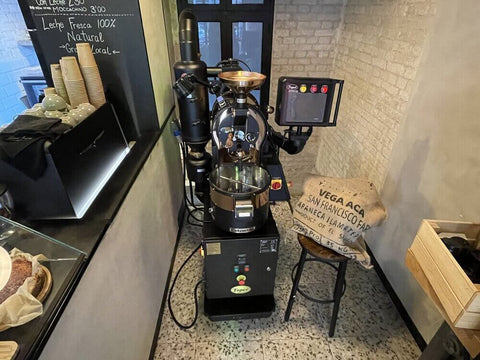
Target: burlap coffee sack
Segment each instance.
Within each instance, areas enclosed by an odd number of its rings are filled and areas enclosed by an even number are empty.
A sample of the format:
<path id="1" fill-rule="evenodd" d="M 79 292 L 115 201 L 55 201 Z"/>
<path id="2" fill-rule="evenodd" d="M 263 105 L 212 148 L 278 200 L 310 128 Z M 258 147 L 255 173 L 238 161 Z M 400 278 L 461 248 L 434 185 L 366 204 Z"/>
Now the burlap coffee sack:
<path id="1" fill-rule="evenodd" d="M 363 237 L 364 233 L 372 227 L 380 225 L 387 215 L 378 193 L 373 183 L 365 179 L 359 178 L 344 179 L 315 176 L 310 176 L 305 182 L 303 188 L 303 195 L 295 206 L 293 230 L 311 238 L 320 244 L 333 250 L 345 256 L 358 261 L 366 268 L 370 268 L 370 258 L 366 251 L 366 247 Z"/>

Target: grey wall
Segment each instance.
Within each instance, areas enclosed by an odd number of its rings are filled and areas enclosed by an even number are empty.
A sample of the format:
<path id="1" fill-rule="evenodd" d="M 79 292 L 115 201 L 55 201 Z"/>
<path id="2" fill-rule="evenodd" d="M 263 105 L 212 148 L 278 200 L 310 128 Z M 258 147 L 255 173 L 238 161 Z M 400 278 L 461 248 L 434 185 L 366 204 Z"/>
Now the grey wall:
<path id="1" fill-rule="evenodd" d="M 410 100 L 406 118 L 397 138 L 382 195 L 389 212 L 388 222 L 380 229 L 372 234 L 369 244 L 386 275 L 421 333 L 429 341 L 440 324 L 440 316 L 408 271 L 404 264 L 405 251 L 410 245 L 422 218 L 430 218 L 471 221 L 480 220 L 480 68 L 479 64 L 480 48 L 480 22 L 480 2 L 472 0 L 458 2 L 452 1 L 438 1 L 433 30 L 426 44 L 423 58 L 418 71 L 417 85 Z"/>
<path id="2" fill-rule="evenodd" d="M 174 191 L 182 181 L 180 172 L 173 171 L 178 163 L 173 161 L 172 157 L 164 155 L 177 147 L 176 139 L 167 130 L 161 137 L 140 173 L 96 251 L 42 353 L 40 358 L 46 360 L 60 360 L 111 359 L 120 360 L 147 359 L 150 352 L 174 248 L 178 228 L 177 216 L 183 195 L 181 191 Z"/>

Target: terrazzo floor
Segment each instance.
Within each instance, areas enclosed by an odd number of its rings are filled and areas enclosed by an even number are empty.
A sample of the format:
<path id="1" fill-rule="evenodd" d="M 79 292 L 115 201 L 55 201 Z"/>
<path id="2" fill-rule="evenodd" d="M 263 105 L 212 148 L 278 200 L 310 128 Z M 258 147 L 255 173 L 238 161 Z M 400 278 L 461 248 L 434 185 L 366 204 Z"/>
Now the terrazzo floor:
<path id="1" fill-rule="evenodd" d="M 304 359 L 384 359 L 406 360 L 417 359 L 421 353 L 374 270 L 367 270 L 350 260 L 347 269 L 347 288 L 341 304 L 334 338 L 328 338 L 328 328 L 332 306 L 313 303 L 298 295 L 289 322 L 284 322 L 283 318 L 291 286 L 290 272 L 300 255 L 300 247 L 291 229 L 292 217 L 287 203 L 279 203 L 271 207 L 280 232 L 281 239 L 275 289 L 277 308 L 274 314 L 268 318 L 233 321 L 211 322 L 203 313 L 203 288 L 200 292 L 200 309 L 197 323 L 190 330 L 181 330 L 174 324 L 166 305 L 163 316 L 155 356 L 155 360 L 194 359 L 202 360 L 219 359 L 263 360 Z M 173 307 L 177 318 L 184 323 L 189 323 L 193 317 L 193 286 L 202 277 L 202 257 L 197 254 L 189 262 L 178 279 L 172 299 Z M 335 277 L 334 271 L 327 266 L 310 262 L 305 267 L 301 284 L 308 287 L 312 294 L 317 296 L 332 297 Z M 178 247 L 173 271 L 174 275 L 179 267 L 201 240 L 201 228 L 185 224 Z"/>

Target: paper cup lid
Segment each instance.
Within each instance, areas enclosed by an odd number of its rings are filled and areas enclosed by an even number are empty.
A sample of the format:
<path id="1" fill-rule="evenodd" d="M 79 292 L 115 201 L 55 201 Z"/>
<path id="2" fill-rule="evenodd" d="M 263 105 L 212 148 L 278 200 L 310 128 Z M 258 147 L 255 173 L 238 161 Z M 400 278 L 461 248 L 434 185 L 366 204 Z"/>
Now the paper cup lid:
<path id="1" fill-rule="evenodd" d="M 0 247 L 0 291 L 4 288 L 8 281 L 10 277 L 12 268 L 12 264 L 10 256 L 8 252 L 2 247 Z"/>

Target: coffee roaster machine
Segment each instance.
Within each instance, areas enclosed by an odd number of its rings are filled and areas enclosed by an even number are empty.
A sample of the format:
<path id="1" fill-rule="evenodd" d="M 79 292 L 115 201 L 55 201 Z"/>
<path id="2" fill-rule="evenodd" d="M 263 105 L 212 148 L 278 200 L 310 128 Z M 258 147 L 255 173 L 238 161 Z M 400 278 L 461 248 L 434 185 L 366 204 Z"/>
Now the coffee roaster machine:
<path id="1" fill-rule="evenodd" d="M 284 77 L 279 78 L 275 118 L 277 125 L 285 128 L 283 135 L 267 123 L 267 117 L 275 111 L 270 105 L 262 108 L 252 94 L 252 90 L 260 88 L 266 79 L 266 75 L 244 70 L 239 60 L 229 59 L 210 68 L 200 59 L 198 34 L 196 18 L 190 10 L 184 10 L 179 17 L 181 60 L 174 65 L 176 82 L 174 86 L 177 96 L 180 119 L 181 136 L 184 143 L 184 161 L 188 179 L 195 184 L 195 195 L 204 205 L 202 250 L 204 257 L 204 278 L 205 288 L 204 311 L 211 320 L 225 320 L 268 316 L 276 309 L 273 294 L 280 240 L 278 231 L 270 210 L 270 201 L 288 201 L 290 197 L 279 157 L 280 148 L 292 155 L 302 151 L 315 126 L 335 126 L 342 92 L 343 81 L 328 78 Z M 209 104 L 209 93 L 215 95 L 216 100 L 210 111 Z M 211 154 L 205 150 L 211 140 Z M 169 294 L 169 304 L 172 315 L 171 302 L 172 288 Z M 189 328 L 179 323 L 174 319 L 178 326 Z"/>

